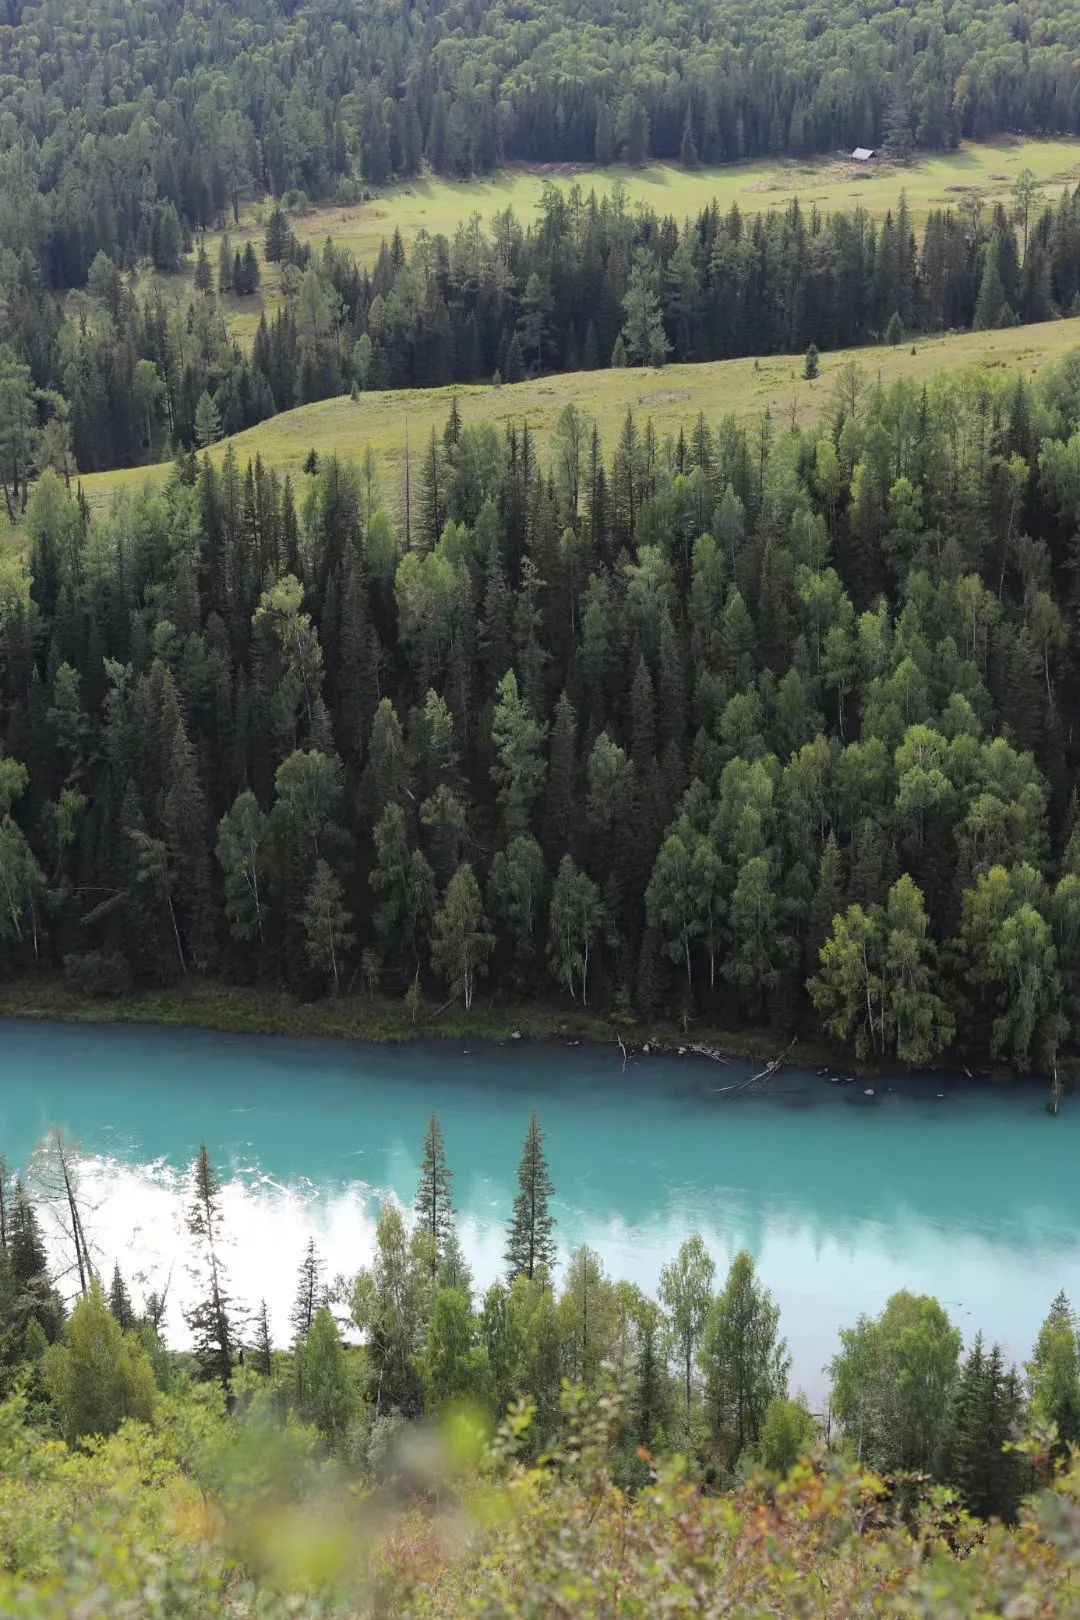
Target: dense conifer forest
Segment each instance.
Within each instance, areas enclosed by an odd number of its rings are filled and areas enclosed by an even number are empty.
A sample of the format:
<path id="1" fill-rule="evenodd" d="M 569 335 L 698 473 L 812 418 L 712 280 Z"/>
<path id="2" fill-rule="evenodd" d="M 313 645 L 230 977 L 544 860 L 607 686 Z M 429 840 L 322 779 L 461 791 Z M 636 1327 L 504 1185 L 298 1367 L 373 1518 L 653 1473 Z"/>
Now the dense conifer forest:
<path id="1" fill-rule="evenodd" d="M 514 161 L 641 161 L 651 155 L 714 163 L 771 153 L 807 154 L 887 144 L 898 153 L 1014 130 L 1033 134 L 1080 132 L 1079 21 L 1070 6 L 949 3 L 862 7 L 835 0 L 810 7 L 769 0 L 751 9 L 722 0 L 646 9 L 605 0 L 477 8 L 454 1 L 407 8 L 243 0 L 208 14 L 197 4 L 6 0 L 0 32 L 0 122 L 4 131 L 4 241 L 16 225 L 26 247 L 41 246 L 52 282 L 79 286 L 98 247 L 121 260 L 158 248 L 174 227 L 207 227 L 246 192 L 333 197 L 358 180 L 374 185 L 430 167 L 463 176 Z"/>
<path id="2" fill-rule="evenodd" d="M 872 1057 L 924 1062 L 956 1045 L 969 1059 L 1049 1072 L 1080 1026 L 1080 843 L 1074 726 L 1080 363 L 1072 360 L 1031 383 L 976 374 L 882 390 L 852 363 L 836 373 L 823 425 L 698 420 L 665 442 L 631 413 L 609 447 L 578 411 L 564 411 L 550 464 L 539 464 L 528 429 L 465 428 L 457 410 L 406 467 L 407 490 L 380 488 L 378 465 L 324 464 L 295 485 L 264 466 L 182 457 L 164 490 L 127 495 L 109 519 L 93 519 L 53 472 L 41 477 L 25 511 L 30 565 L 4 564 L 0 661 L 3 724 L 0 948 L 6 973 L 58 971 L 89 995 L 207 975 L 315 995 L 343 992 L 460 1004 L 526 995 L 617 1016 L 826 1034 Z"/>
<path id="3" fill-rule="evenodd" d="M 708 210 L 690 221 L 551 191 L 537 224 L 526 227 L 506 211 L 487 229 L 478 218 L 407 253 L 394 235 L 371 270 L 331 246 L 314 254 L 294 238 L 288 213 L 313 201 L 355 201 L 376 186 L 428 170 L 464 177 L 511 161 L 641 163 L 655 156 L 694 166 L 761 154 L 817 154 L 877 143 L 896 158 L 999 132 L 1070 133 L 1080 129 L 1076 20 L 1035 7 L 904 6 L 872 11 L 841 5 L 630 9 L 602 3 L 505 10 L 442 5 L 406 10 L 255 3 L 221 7 L 209 29 L 196 6 L 8 2 L 0 36 L 0 467 L 8 512 L 18 514 L 31 476 L 48 465 L 65 475 L 165 458 L 308 401 L 355 389 L 518 378 L 539 372 L 832 348 L 957 327 L 990 327 L 1073 312 L 1078 288 L 1077 197 L 1040 199 L 1026 183 L 1013 210 L 984 210 L 972 198 L 932 213 L 917 241 L 904 200 L 879 228 L 859 210 L 823 218 L 810 209 L 757 217 Z M 264 262 L 282 265 L 282 298 L 247 351 L 231 340 L 216 293 L 253 294 L 261 271 L 250 243 L 209 260 L 202 233 L 238 221 L 242 202 L 278 198 L 267 223 Z M 135 279 L 147 265 L 172 272 L 194 255 L 195 300 Z"/>
<path id="4" fill-rule="evenodd" d="M 63 475 L 168 458 L 173 448 L 198 449 L 298 405 L 351 391 L 524 379 L 544 373 L 833 349 L 965 328 L 984 330 L 1075 313 L 1080 285 L 1080 188 L 1049 201 L 1024 170 L 1007 207 L 970 198 L 959 208 L 933 209 L 917 234 L 903 192 L 880 224 L 861 209 L 824 215 L 798 206 L 751 216 L 713 206 L 681 224 L 642 206 L 631 210 L 621 187 L 604 197 L 546 186 L 535 225 L 524 226 L 507 207 L 486 226 L 476 214 L 448 238 L 423 236 L 408 253 L 396 231 L 368 270 L 328 240 L 318 252 L 299 242 L 285 210 L 275 205 L 267 217 L 261 258 L 280 269 L 282 298 L 261 315 L 249 348 L 230 337 L 223 293 L 244 298 L 258 287 L 261 266 L 250 241 L 235 251 L 225 235 L 214 263 L 199 242 L 192 290 L 178 298 L 152 283 L 141 291 L 102 247 L 84 269 L 85 286 L 62 297 L 27 255 L 0 257 L 0 481 L 11 521 L 19 518 L 33 475 L 49 465 Z M 179 263 L 178 236 L 163 264 Z"/>
<path id="5" fill-rule="evenodd" d="M 908 157 L 999 134 L 1080 135 L 1080 13 L 1040 3 L 575 0 L 347 6 L 337 0 L 0 0 L 0 977 L 22 1002 L 122 1010 L 144 992 L 194 984 L 347 1007 L 351 1028 L 387 1007 L 406 1030 L 435 1029 L 448 1008 L 475 1029 L 527 1006 L 613 1028 L 826 1044 L 891 1067 L 949 1061 L 1052 1077 L 1054 1104 L 1080 1043 L 1080 354 L 1037 376 L 981 369 L 883 388 L 871 365 L 820 363 L 823 350 L 1054 319 L 1080 311 L 1080 187 L 1043 196 L 1029 170 L 991 207 L 972 192 L 912 215 L 902 184 Z M 527 1127 L 499 1278 L 480 1294 L 459 1243 L 450 1160 L 433 1114 L 411 1216 L 387 1197 L 360 1269 L 333 1279 L 308 1242 L 285 1341 L 232 1262 L 221 1183 L 205 1145 L 188 1171 L 184 1303 L 98 1254 L 81 1151 L 59 1128 L 11 1173 L 0 1156 L 0 1613 L 26 1617 L 398 1617 L 1029 1614 L 1080 1613 L 1080 1322 L 1060 1293 L 1020 1369 L 931 1297 L 901 1291 L 841 1330 L 819 1411 L 794 1388 L 779 1308 L 744 1249 L 721 1275 L 701 1236 L 686 1240 L 645 1295 L 584 1247 L 565 1252 L 539 1120 Z M 498 433 L 450 408 L 444 428 L 391 464 L 310 457 L 293 476 L 217 441 L 295 406 L 343 394 L 757 355 L 794 354 L 820 415 L 699 416 L 662 438 L 643 409 L 604 442 L 588 414 L 568 404 L 542 457 L 526 419 Z M 529 221 L 504 211 L 406 244 L 395 230 L 371 265 L 300 240 L 303 213 L 432 173 L 460 181 L 510 164 L 705 165 L 844 152 L 878 146 L 899 169 L 892 211 L 705 208 L 686 219 L 552 184 Z M 92 511 L 79 474 L 161 461 L 169 476 Z M 273 287 L 247 344 L 228 323 Z"/>

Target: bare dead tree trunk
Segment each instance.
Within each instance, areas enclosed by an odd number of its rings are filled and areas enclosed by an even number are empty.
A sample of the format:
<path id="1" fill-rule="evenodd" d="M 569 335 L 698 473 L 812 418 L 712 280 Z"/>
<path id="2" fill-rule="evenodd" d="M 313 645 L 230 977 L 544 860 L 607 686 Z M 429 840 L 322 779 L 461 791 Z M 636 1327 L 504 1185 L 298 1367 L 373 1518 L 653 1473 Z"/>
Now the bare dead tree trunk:
<path id="1" fill-rule="evenodd" d="M 86 1236 L 79 1192 L 78 1148 L 59 1127 L 54 1127 L 36 1152 L 32 1169 L 33 1178 L 60 1229 L 66 1244 L 70 1246 L 70 1269 L 77 1273 L 80 1295 L 88 1291 L 95 1273 Z"/>

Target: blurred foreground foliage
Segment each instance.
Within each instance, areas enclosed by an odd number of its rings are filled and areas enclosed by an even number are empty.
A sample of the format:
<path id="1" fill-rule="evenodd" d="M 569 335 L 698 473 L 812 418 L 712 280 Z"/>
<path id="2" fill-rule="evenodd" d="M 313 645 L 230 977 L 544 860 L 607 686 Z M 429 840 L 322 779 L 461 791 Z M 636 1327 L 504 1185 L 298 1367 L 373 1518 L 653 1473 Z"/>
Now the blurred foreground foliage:
<path id="1" fill-rule="evenodd" d="M 150 1422 L 128 1419 L 111 1437 L 70 1447 L 35 1425 L 29 1387 L 0 1404 L 0 1615 L 20 1620 L 228 1616 L 291 1620 L 296 1617 L 605 1616 L 1048 1616 L 1080 1613 L 1080 1466 L 1074 1457 L 1053 1469 L 1051 1435 L 1026 1445 L 1042 1487 L 1027 1501 L 1015 1528 L 984 1524 L 958 1509 L 954 1496 L 920 1476 L 874 1477 L 837 1453 L 809 1453 L 783 1478 L 753 1469 L 730 1493 L 709 1495 L 685 1478 L 678 1460 L 659 1466 L 640 1454 L 641 1486 L 632 1491 L 615 1481 L 624 1410 L 617 1390 L 563 1387 L 561 1438 L 553 1452 L 526 1466 L 529 1407 L 516 1407 L 493 1441 L 468 1410 L 450 1411 L 437 1427 L 408 1426 L 390 1442 L 378 1482 L 339 1456 L 329 1458 L 318 1431 L 278 1412 L 268 1387 L 242 1371 L 231 1417 L 212 1386 L 157 1395 Z"/>

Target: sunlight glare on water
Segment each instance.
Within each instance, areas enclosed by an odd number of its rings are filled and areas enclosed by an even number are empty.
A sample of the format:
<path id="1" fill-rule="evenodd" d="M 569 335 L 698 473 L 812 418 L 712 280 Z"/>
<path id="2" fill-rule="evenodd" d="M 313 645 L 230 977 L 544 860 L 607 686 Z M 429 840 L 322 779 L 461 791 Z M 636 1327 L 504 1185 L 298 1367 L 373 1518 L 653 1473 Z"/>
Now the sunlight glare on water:
<path id="1" fill-rule="evenodd" d="M 47 1128 L 60 1123 L 84 1146 L 87 1226 L 103 1276 L 116 1258 L 139 1292 L 171 1280 L 166 1328 L 173 1343 L 184 1343 L 182 1308 L 188 1296 L 183 1182 L 201 1139 L 222 1173 L 232 1292 L 248 1307 L 267 1297 L 278 1342 L 285 1342 L 297 1266 L 312 1235 L 332 1277 L 369 1261 L 379 1200 L 388 1196 L 412 1204 L 424 1123 L 437 1111 L 445 1133 L 463 1246 L 481 1289 L 499 1274 L 521 1143 L 534 1107 L 546 1132 L 561 1258 L 583 1240 L 598 1250 L 609 1273 L 655 1292 L 660 1268 L 690 1231 L 702 1232 L 722 1272 L 739 1246 L 748 1246 L 781 1305 L 796 1383 L 817 1397 L 839 1329 L 901 1287 L 937 1294 L 969 1339 L 978 1327 L 1021 1360 L 1059 1287 L 1080 1301 L 1080 1202 L 1075 1167 L 1080 1137 L 1080 1100 L 1067 1099 L 1060 1119 L 1049 1118 L 1038 1085 L 992 1087 L 934 1077 L 874 1081 L 874 1094 L 790 1068 L 765 1096 L 723 1098 L 715 1089 L 751 1071 L 677 1059 L 637 1059 L 625 1073 L 611 1049 L 518 1044 L 464 1052 L 459 1045 L 428 1043 L 398 1048 L 136 1028 L 70 1027 L 14 1021 L 0 1025 L 0 1148 L 13 1168 L 23 1167 Z"/>

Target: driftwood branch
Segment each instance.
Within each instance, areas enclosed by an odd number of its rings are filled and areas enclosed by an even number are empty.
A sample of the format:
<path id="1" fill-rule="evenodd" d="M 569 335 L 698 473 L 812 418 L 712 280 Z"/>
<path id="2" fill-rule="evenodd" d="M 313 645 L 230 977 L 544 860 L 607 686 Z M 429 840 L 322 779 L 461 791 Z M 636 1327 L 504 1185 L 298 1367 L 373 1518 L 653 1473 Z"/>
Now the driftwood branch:
<path id="1" fill-rule="evenodd" d="M 734 1095 L 749 1091 L 768 1082 L 781 1070 L 797 1041 L 797 1037 L 792 1039 L 785 1050 L 769 1061 L 761 1071 L 742 1082 L 723 1087 L 713 1088 L 714 1093 Z"/>
<path id="2" fill-rule="evenodd" d="M 688 1047 L 689 1051 L 697 1055 L 726 1066 L 730 1066 L 730 1060 L 722 1055 L 714 1049 L 702 1043 L 691 1043 Z"/>

